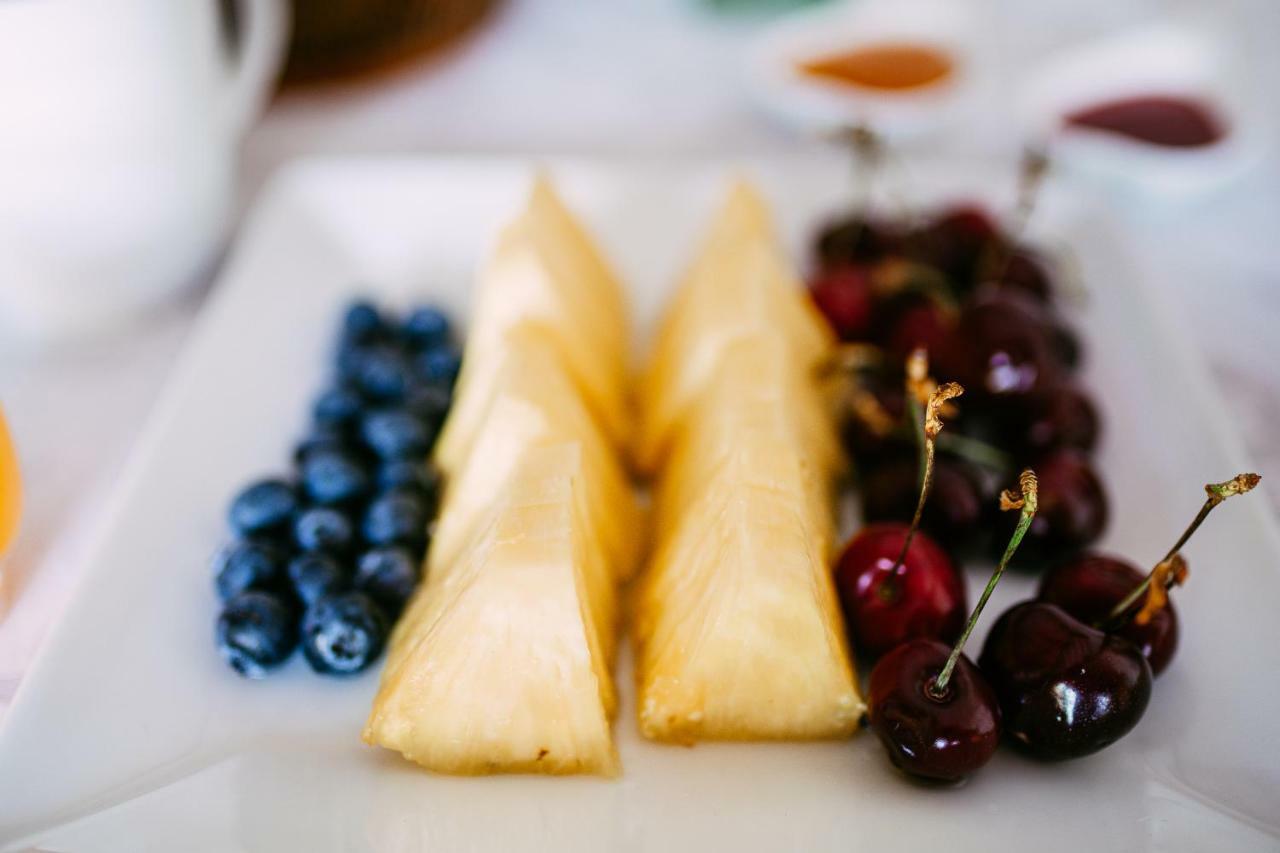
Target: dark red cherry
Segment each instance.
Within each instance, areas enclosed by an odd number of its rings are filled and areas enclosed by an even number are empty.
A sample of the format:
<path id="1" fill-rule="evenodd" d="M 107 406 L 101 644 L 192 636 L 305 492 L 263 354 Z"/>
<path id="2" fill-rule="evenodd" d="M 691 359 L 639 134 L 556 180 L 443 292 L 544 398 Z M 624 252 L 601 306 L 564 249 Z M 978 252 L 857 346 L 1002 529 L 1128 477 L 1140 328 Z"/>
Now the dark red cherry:
<path id="1" fill-rule="evenodd" d="M 896 231 L 887 223 L 870 220 L 861 215 L 851 215 L 832 222 L 821 229 L 816 242 L 816 252 L 819 264 L 825 267 L 874 262 L 895 251 L 900 243 L 900 238 Z"/>
<path id="2" fill-rule="evenodd" d="M 955 318 L 951 316 L 933 300 L 920 295 L 912 295 L 897 301 L 884 312 L 879 339 L 886 351 L 898 361 L 904 360 L 914 349 L 922 348 L 930 353 L 940 353 L 947 346 L 955 324 Z"/>
<path id="3" fill-rule="evenodd" d="M 1063 560 L 1085 549 L 1102 535 L 1108 520 L 1108 501 L 1101 482 L 1084 453 L 1072 449 L 1060 449 L 1041 456 L 1032 466 L 1039 477 L 1039 510 L 1019 550 L 1017 565 L 1023 567 L 1038 567 Z"/>
<path id="4" fill-rule="evenodd" d="M 1032 754 L 1045 759 L 1079 758 L 1105 748 L 1133 729 L 1144 713 L 1151 695 L 1152 671 L 1139 649 L 1123 637 L 1108 635 L 1079 621 L 1060 608 L 1046 602 L 1030 601 L 1015 605 L 998 619 L 988 636 L 978 663 L 1000 701 L 1005 731 Z"/>
<path id="5" fill-rule="evenodd" d="M 1042 261 L 1034 254 L 1025 249 L 1017 249 L 1006 258 L 1004 269 L 995 273 L 994 284 L 1003 289 L 1010 289 L 1039 302 L 1050 303 L 1053 297 L 1052 287 L 1048 273 Z"/>
<path id="6" fill-rule="evenodd" d="M 870 277 L 864 267 L 844 265 L 823 269 L 810 284 L 810 296 L 841 340 L 852 341 L 865 339 L 871 327 L 875 302 Z"/>
<path id="7" fill-rule="evenodd" d="M 945 211 L 916 235 L 913 244 L 918 254 L 945 272 L 962 292 L 972 289 L 974 278 L 987 254 L 998 251 L 1001 238 L 997 226 L 986 211 L 976 205 L 962 204 Z"/>
<path id="8" fill-rule="evenodd" d="M 1042 577 L 1039 589 L 1038 599 L 1058 606 L 1077 619 L 1090 625 L 1106 625 L 1113 608 L 1144 579 L 1145 574 L 1124 559 L 1096 553 L 1088 553 L 1056 565 Z M 1177 614 L 1170 601 L 1144 625 L 1138 625 L 1131 618 L 1113 632 L 1133 642 L 1147 659 L 1154 675 L 1158 676 L 1167 667 L 1177 648 L 1179 630 Z M 1143 606 L 1141 598 L 1132 605 L 1126 616 L 1132 617 Z"/>
<path id="9" fill-rule="evenodd" d="M 1001 729 L 1001 713 L 997 697 L 977 667 L 961 654 L 945 688 L 936 698 L 930 689 L 945 665 L 952 649 L 936 640 L 918 639 L 901 644 L 880 658 L 870 674 L 868 694 L 869 725 L 884 745 L 892 764 L 913 776 L 938 782 L 956 782 L 987 764 L 999 744 Z"/>
<path id="10" fill-rule="evenodd" d="M 995 397 L 1015 397 L 1044 391 L 1056 386 L 1063 365 L 1054 347 L 1051 328 L 1040 309 L 1020 297 L 989 288 L 984 288 L 978 292 L 961 313 L 949 347 L 941 353 L 938 368 L 939 376 L 959 381 L 974 392 Z"/>
<path id="11" fill-rule="evenodd" d="M 1090 451 L 1096 445 L 1100 429 L 1100 420 L 1095 406 L 1090 397 L 1074 385 L 1066 384 L 1031 396 L 1025 402 L 1022 415 L 1025 420 L 1019 445 L 1023 453 L 1033 454 L 1064 447 Z"/>
<path id="12" fill-rule="evenodd" d="M 896 450 L 908 451 L 912 446 L 911 435 L 884 435 L 879 433 L 854 410 L 846 414 L 842 428 L 843 444 L 859 464 Z M 862 388 L 893 426 L 903 425 L 906 411 L 905 396 L 900 376 L 867 377 Z"/>
<path id="13" fill-rule="evenodd" d="M 981 474 L 973 465 L 961 459 L 939 455 L 935 462 L 932 487 L 923 511 L 921 528 L 949 552 L 957 554 L 979 554 L 987 541 L 988 525 L 984 524 L 987 504 L 994 498 L 986 487 Z M 861 480 L 862 512 L 866 522 L 903 521 L 912 518 L 918 499 L 918 461 L 908 454 L 891 454 L 886 460 L 869 468 Z"/>
<path id="14" fill-rule="evenodd" d="M 907 524 L 882 523 L 867 525 L 849 542 L 837 562 L 836 583 L 855 647 L 861 653 L 876 657 L 909 639 L 924 638 L 953 642 L 962 630 L 967 610 L 965 587 L 956 565 L 943 549 L 922 532 L 916 533 L 901 565 L 895 566 L 909 531 Z"/>

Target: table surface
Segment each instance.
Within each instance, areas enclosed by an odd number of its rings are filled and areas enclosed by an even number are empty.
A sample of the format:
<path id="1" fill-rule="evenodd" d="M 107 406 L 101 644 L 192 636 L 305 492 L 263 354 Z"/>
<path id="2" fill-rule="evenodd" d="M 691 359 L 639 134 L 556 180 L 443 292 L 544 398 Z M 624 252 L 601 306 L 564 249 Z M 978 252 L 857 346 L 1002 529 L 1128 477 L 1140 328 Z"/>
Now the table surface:
<path id="1" fill-rule="evenodd" d="M 742 44 L 768 20 L 759 16 L 715 14 L 693 0 L 620 0 L 590 5 L 572 0 L 513 0 L 479 35 L 447 56 L 371 83 L 279 95 L 246 143 L 240 184 L 243 211 L 278 166 L 297 156 L 323 154 L 418 153 L 581 154 L 596 156 L 655 156 L 796 155 L 816 145 L 757 111 L 744 92 L 739 73 Z M 0 394 L 18 446 L 27 491 L 23 527 L 14 549 L 0 566 L 0 715 L 78 578 L 113 486 L 217 273 L 203 284 L 116 335 L 57 351 L 4 353 L 0 361 Z M 1280 338 L 1271 327 L 1280 310 L 1280 154 L 1276 152 L 1229 188 L 1154 218 L 1116 203 L 1140 259 L 1169 289 L 1170 299 L 1190 319 L 1187 345 L 1203 351 L 1260 472 L 1280 471 L 1280 445 L 1271 440 L 1270 426 L 1280 422 Z M 1001 26 L 990 36 L 1014 76 L 1047 50 L 1159 15 L 1181 14 L 1183 2 L 1049 0 L 1035 4 L 990 0 Z M 1218 7 L 1235 45 L 1255 56 L 1258 73 L 1280 83 L 1280 58 L 1265 48 L 1280 32 L 1280 5 L 1263 0 L 1242 0 Z M 929 146 L 940 153 L 1015 155 L 1003 103 L 994 100 Z M 1280 488 L 1268 495 L 1280 508 Z"/>

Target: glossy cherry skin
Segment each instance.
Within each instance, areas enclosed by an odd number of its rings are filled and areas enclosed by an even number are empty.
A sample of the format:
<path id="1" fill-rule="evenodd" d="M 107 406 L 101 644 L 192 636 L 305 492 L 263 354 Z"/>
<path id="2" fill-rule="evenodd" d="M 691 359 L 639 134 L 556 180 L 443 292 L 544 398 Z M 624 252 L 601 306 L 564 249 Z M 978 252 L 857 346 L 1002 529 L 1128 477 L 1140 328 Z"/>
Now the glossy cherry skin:
<path id="1" fill-rule="evenodd" d="M 1109 506 L 1106 494 L 1099 478 L 1084 453 L 1073 449 L 1059 449 L 1034 459 L 1029 466 L 1036 472 L 1039 483 L 1039 509 L 1012 564 L 1018 567 L 1043 567 L 1063 560 L 1085 549 L 1101 536 L 1108 522 Z M 1012 480 L 1004 485 L 1010 488 L 1017 484 Z"/>
<path id="2" fill-rule="evenodd" d="M 892 763 L 911 776 L 938 782 L 957 782 L 985 765 L 997 749 L 1001 733 L 1001 711 L 998 699 L 978 667 L 961 654 L 941 698 L 934 698 L 928 691 L 944 667 L 951 647 L 933 640 L 919 639 L 901 644 L 880 658 L 870 674 L 868 693 L 868 716 L 870 726 L 884 745 Z"/>
<path id="3" fill-rule="evenodd" d="M 994 282 L 998 287 L 1012 290 L 1043 303 L 1051 303 L 1053 296 L 1052 287 L 1048 273 L 1040 259 L 1027 250 L 1019 249 L 1011 253 L 1006 262 L 1005 268 L 997 273 Z"/>
<path id="4" fill-rule="evenodd" d="M 871 327 L 875 303 L 870 277 L 865 268 L 851 265 L 843 265 L 825 269 L 817 275 L 810 285 L 810 297 L 841 340 L 852 341 L 865 339 Z"/>
<path id="5" fill-rule="evenodd" d="M 837 562 L 836 583 L 855 647 L 861 653 L 875 658 L 909 639 L 924 638 L 952 642 L 960 635 L 968 609 L 963 579 L 955 564 L 945 551 L 922 531 L 916 533 L 903 564 L 893 569 L 909 529 L 906 524 L 881 523 L 868 525 L 850 540 Z"/>
<path id="6" fill-rule="evenodd" d="M 944 211 L 918 234 L 914 242 L 923 256 L 950 276 L 957 288 L 963 292 L 971 289 L 980 266 L 988 252 L 996 252 L 1001 239 L 996 224 L 985 210 L 973 204 L 963 204 Z"/>
<path id="7" fill-rule="evenodd" d="M 982 552 L 986 539 L 985 509 L 988 500 L 993 498 L 985 487 L 980 473 L 969 462 L 940 454 L 935 461 L 932 486 L 922 517 L 922 528 L 950 553 L 976 555 Z M 914 454 L 892 454 L 884 461 L 869 468 L 861 480 L 862 516 L 869 522 L 909 520 L 914 513 L 919 493 L 919 466 Z"/>
<path id="8" fill-rule="evenodd" d="M 932 354 L 941 352 L 947 347 L 955 325 L 955 319 L 947 314 L 936 302 L 917 293 L 891 300 L 879 313 L 876 324 L 880 330 L 876 341 L 900 364 L 914 349 L 921 348 Z"/>
<path id="9" fill-rule="evenodd" d="M 1090 625 L 1105 623 L 1114 607 L 1143 580 L 1145 574 L 1132 564 L 1119 558 L 1097 553 L 1086 553 L 1055 566 L 1042 577 L 1038 595 L 1039 600 L 1055 604 L 1077 619 Z M 1130 619 L 1114 632 L 1135 644 L 1147 659 L 1154 675 L 1158 676 L 1166 669 L 1176 650 L 1179 634 L 1178 618 L 1173 605 L 1170 601 L 1144 625 L 1138 625 Z M 1129 609 L 1130 618 L 1141 608 L 1141 598 Z"/>
<path id="10" fill-rule="evenodd" d="M 1082 757 L 1101 750 L 1131 731 L 1144 714 L 1150 697 L 1153 677 L 1149 665 L 1138 648 L 1122 637 L 1106 634 L 1081 622 L 1051 603 L 1027 600 L 1008 609 L 992 626 L 978 663 L 1000 701 L 1005 731 L 1033 755 L 1047 759 L 1066 759 Z"/>
<path id="11" fill-rule="evenodd" d="M 1053 343 L 1053 328 L 1038 307 L 1024 299 L 997 289 L 984 288 L 974 295 L 962 312 L 947 350 L 938 354 L 937 372 L 939 380 L 959 380 L 973 394 L 1001 398 L 1014 398 L 1043 391 L 1056 386 L 1064 365 Z"/>
<path id="12" fill-rule="evenodd" d="M 1090 450 L 1096 445 L 1100 431 L 1100 419 L 1095 405 L 1090 397 L 1074 385 L 1064 384 L 1026 399 L 1022 413 L 1021 435 L 1015 443 L 1024 454 L 1040 453 L 1062 447 Z"/>

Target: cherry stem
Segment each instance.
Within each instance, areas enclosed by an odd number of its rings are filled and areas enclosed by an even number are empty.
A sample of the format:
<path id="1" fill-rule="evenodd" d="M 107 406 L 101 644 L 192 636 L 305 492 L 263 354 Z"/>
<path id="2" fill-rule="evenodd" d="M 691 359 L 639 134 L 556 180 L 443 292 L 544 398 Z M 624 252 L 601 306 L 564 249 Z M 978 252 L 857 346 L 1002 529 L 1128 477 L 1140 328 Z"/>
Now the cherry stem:
<path id="1" fill-rule="evenodd" d="M 972 437 L 953 432 L 949 432 L 939 436 L 938 443 L 942 449 L 977 465 L 999 472 L 1009 472 L 1012 467 L 1012 459 L 1009 454 L 990 444 Z"/>
<path id="2" fill-rule="evenodd" d="M 1001 510 L 1020 509 L 1020 517 L 1004 553 L 992 574 L 963 631 L 953 648 L 940 674 L 927 688 L 931 696 L 939 699 L 945 697 L 948 683 L 965 645 L 990 597 L 1030 526 L 1038 508 L 1038 482 L 1033 470 L 1027 469 L 1022 472 L 1019 481 L 1020 495 L 1014 496 L 1009 490 L 1001 494 L 1000 498 Z"/>
<path id="3" fill-rule="evenodd" d="M 895 575 L 905 561 L 911 544 L 918 529 L 931 486 L 934 465 L 935 441 L 942 428 L 941 409 L 950 400 L 963 395 L 963 389 L 958 383 L 948 383 L 929 390 L 922 418 L 919 412 L 920 396 L 930 383 L 927 374 L 927 358 L 922 350 L 915 350 L 908 359 L 908 382 L 907 405 L 913 419 L 919 424 L 921 449 L 921 473 L 920 496 L 900 553 L 889 575 Z"/>
<path id="4" fill-rule="evenodd" d="M 1050 161 L 1046 152 L 1038 148 L 1028 148 L 1024 152 L 1019 171 L 1017 197 L 1015 208 L 1005 232 L 1006 239 L 998 242 L 991 251 L 986 252 L 981 271 L 995 275 L 983 276 L 983 280 L 998 280 L 1005 275 L 1014 255 L 1017 243 L 1025 230 L 1032 214 L 1044 178 L 1048 173 Z"/>
<path id="5" fill-rule="evenodd" d="M 1110 612 L 1104 623 L 1116 627 L 1123 622 L 1123 616 L 1142 595 L 1147 592 L 1158 570 L 1167 576 L 1166 589 L 1174 583 L 1177 573 L 1170 574 L 1162 570 L 1183 547 L 1215 508 L 1230 497 L 1250 491 L 1260 482 L 1261 476 L 1255 473 L 1242 473 L 1225 482 L 1205 485 L 1206 500 L 1193 520 L 1165 555 L 1139 584 L 1132 589 Z"/>

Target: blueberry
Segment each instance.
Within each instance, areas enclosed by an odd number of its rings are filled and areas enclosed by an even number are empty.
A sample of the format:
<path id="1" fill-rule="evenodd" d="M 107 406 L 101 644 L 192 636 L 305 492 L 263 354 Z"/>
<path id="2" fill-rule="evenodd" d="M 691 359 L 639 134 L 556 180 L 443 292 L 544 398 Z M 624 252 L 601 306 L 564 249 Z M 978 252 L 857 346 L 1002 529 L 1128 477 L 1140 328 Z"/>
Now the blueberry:
<path id="1" fill-rule="evenodd" d="M 417 584 L 419 576 L 419 565 L 413 554 L 406 549 L 397 547 L 374 548 L 361 556 L 356 564 L 355 583 L 357 588 L 367 593 L 389 613 L 398 615 Z"/>
<path id="2" fill-rule="evenodd" d="M 348 586 L 348 577 L 337 560 L 329 554 L 316 552 L 299 555 L 289 562 L 287 566 L 288 578 L 297 597 L 306 605 L 310 605 L 323 596 L 343 590 Z"/>
<path id="3" fill-rule="evenodd" d="M 247 591 L 233 597 L 226 604 L 217 621 L 215 633 L 217 647 L 222 656 L 237 673 L 250 678 L 264 678 L 269 669 L 278 665 L 288 658 L 298 642 L 296 617 L 292 608 L 274 594 L 258 591 Z"/>
<path id="4" fill-rule="evenodd" d="M 360 499 L 368 493 L 370 486 L 369 476 L 364 467 L 352 454 L 333 450 L 320 450 L 305 456 L 302 465 L 302 480 L 304 488 L 310 498 L 317 503 L 327 505 L 350 502 Z"/>
<path id="5" fill-rule="evenodd" d="M 251 589 L 269 589 L 279 586 L 283 576 L 283 569 L 287 556 L 283 550 L 269 543 L 242 541 L 226 546 L 215 558 L 215 584 L 219 597 L 224 601 Z"/>
<path id="6" fill-rule="evenodd" d="M 362 412 L 364 401 L 355 389 L 340 385 L 326 390 L 317 397 L 313 405 L 313 420 L 319 427 L 341 432 L 350 428 L 356 424 Z"/>
<path id="7" fill-rule="evenodd" d="M 380 313 L 374 305 L 366 301 L 355 301 L 348 307 L 343 318 L 342 327 L 342 336 L 344 340 L 362 343 L 376 340 L 384 334 L 386 326 Z"/>
<path id="8" fill-rule="evenodd" d="M 402 326 L 402 334 L 410 346 L 420 349 L 429 349 L 448 345 L 450 336 L 450 323 L 446 316 L 437 308 L 430 306 L 415 308 L 405 320 Z"/>
<path id="9" fill-rule="evenodd" d="M 294 447 L 294 460 L 296 464 L 302 465 L 312 455 L 320 452 L 329 451 L 342 453 L 350 451 L 350 443 L 343 433 L 331 427 L 319 426 Z"/>
<path id="10" fill-rule="evenodd" d="M 452 402 L 452 392 L 450 387 L 440 384 L 416 383 L 407 390 L 402 406 L 437 432 L 441 428 Z"/>
<path id="11" fill-rule="evenodd" d="M 428 514 L 432 514 L 437 503 L 441 482 L 438 470 L 428 462 L 403 458 L 390 460 L 381 465 L 377 472 L 376 482 L 379 493 L 398 491 L 405 491 L 419 498 L 427 509 Z"/>
<path id="12" fill-rule="evenodd" d="M 322 597 L 308 608 L 303 620 L 302 635 L 303 652 L 316 673 L 346 675 L 357 673 L 369 666 L 380 654 L 385 642 L 388 627 L 386 618 L 373 600 L 362 592 L 343 592 Z"/>
<path id="13" fill-rule="evenodd" d="M 419 546 L 426 540 L 426 527 L 429 520 L 426 506 L 421 499 L 401 491 L 393 491 L 380 496 L 370 503 L 363 520 L 362 531 L 365 539 L 370 545 L 377 546 L 396 545 Z"/>
<path id="14" fill-rule="evenodd" d="M 358 355 L 354 356 L 353 379 L 360 391 L 371 400 L 384 403 L 401 401 L 413 380 L 413 371 L 403 353 L 394 348 L 385 346 L 376 346 L 358 350 Z"/>
<path id="15" fill-rule="evenodd" d="M 245 488 L 234 499 L 229 510 L 229 518 L 232 528 L 245 535 L 274 532 L 285 528 L 297 508 L 298 500 L 294 487 L 279 479 L 269 479 L 256 482 Z"/>
<path id="16" fill-rule="evenodd" d="M 308 508 L 297 515 L 294 522 L 294 538 L 297 545 L 304 551 L 327 551 L 337 553 L 342 553 L 350 550 L 354 544 L 356 535 L 355 526 L 347 515 L 337 509 L 330 507 L 317 506 Z"/>
<path id="17" fill-rule="evenodd" d="M 423 422 L 405 409 L 399 408 L 373 411 L 366 414 L 361 425 L 361 436 L 368 447 L 381 459 L 408 458 L 425 458 L 435 437 Z"/>
<path id="18" fill-rule="evenodd" d="M 461 365 L 461 358 L 457 351 L 450 348 L 440 347 L 425 351 L 415 361 L 415 367 L 419 376 L 430 383 L 451 387 L 456 379 Z"/>

